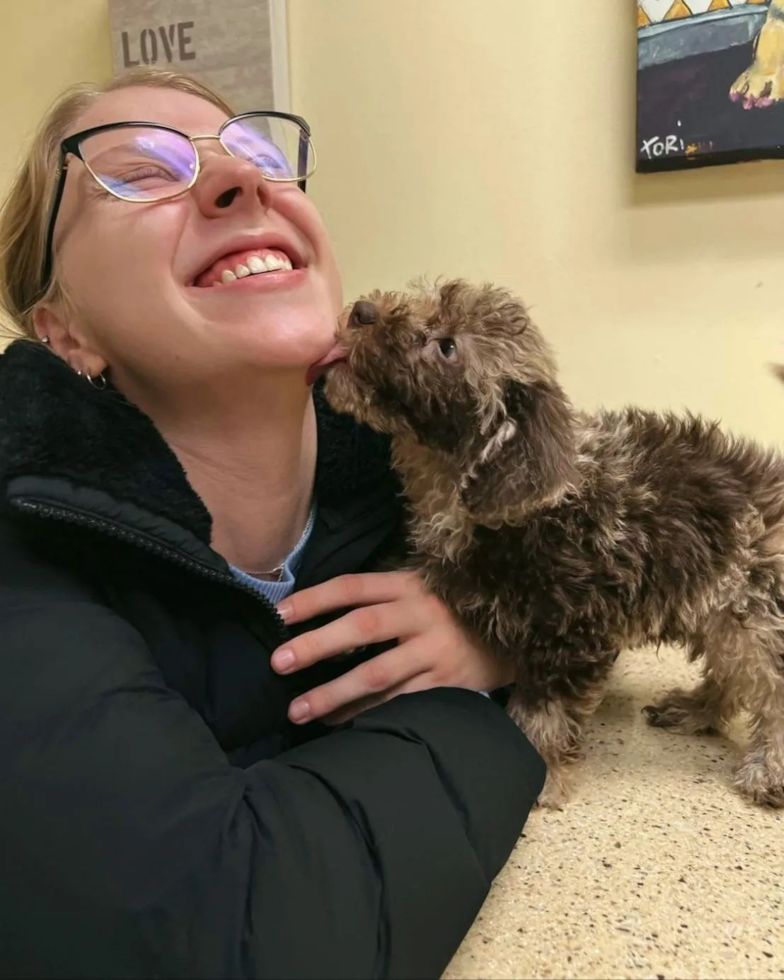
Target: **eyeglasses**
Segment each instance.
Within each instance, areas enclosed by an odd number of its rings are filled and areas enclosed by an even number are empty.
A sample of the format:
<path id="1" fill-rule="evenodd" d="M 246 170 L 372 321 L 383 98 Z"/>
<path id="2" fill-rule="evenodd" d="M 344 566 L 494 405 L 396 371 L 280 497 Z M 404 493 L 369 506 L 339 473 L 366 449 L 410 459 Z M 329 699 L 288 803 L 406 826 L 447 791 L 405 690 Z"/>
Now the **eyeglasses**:
<path id="1" fill-rule="evenodd" d="M 229 155 L 254 163 L 268 181 L 295 183 L 305 192 L 307 179 L 316 169 L 316 158 L 308 124 L 302 117 L 280 112 L 266 111 L 243 113 L 224 122 L 216 135 L 189 136 L 168 126 L 146 122 L 122 122 L 98 126 L 73 135 L 62 141 L 55 187 L 47 232 L 40 296 L 44 295 L 50 284 L 52 275 L 54 230 L 65 185 L 69 154 L 80 159 L 97 183 L 116 198 L 133 203 L 151 203 L 174 198 L 183 194 L 193 187 L 200 173 L 200 160 L 196 143 L 201 140 L 218 140 Z"/>

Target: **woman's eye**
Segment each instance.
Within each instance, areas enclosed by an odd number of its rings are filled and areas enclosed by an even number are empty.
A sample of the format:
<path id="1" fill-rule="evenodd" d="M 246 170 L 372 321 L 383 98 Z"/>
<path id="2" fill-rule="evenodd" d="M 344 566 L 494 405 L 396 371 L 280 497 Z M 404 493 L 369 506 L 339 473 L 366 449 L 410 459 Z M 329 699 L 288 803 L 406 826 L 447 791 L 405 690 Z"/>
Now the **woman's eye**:
<path id="1" fill-rule="evenodd" d="M 457 354 L 457 346 L 455 342 L 452 338 L 443 338 L 438 341 L 439 350 L 445 359 L 451 360 L 455 358 Z"/>
<path id="2" fill-rule="evenodd" d="M 157 180 L 163 182 L 169 182 L 177 179 L 173 174 L 159 167 L 153 167 L 151 166 L 138 169 L 134 171 L 124 174 L 120 181 L 125 184 L 137 183 L 147 180 Z"/>
<path id="3" fill-rule="evenodd" d="M 256 156 L 256 163 L 264 170 L 280 173 L 289 174 L 289 169 L 285 162 L 275 157 L 267 155 Z"/>

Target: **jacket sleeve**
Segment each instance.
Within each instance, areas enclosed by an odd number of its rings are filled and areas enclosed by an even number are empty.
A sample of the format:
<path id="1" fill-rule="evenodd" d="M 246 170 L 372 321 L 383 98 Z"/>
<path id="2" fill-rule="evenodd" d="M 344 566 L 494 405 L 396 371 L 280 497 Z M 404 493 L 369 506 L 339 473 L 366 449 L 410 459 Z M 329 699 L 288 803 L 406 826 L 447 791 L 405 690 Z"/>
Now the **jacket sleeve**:
<path id="1" fill-rule="evenodd" d="M 544 766 L 527 741 L 496 705 L 470 692 L 443 690 L 403 697 L 364 714 L 351 727 L 244 770 L 232 767 L 201 717 L 165 684 L 142 638 L 122 618 L 89 601 L 38 602 L 30 596 L 0 603 L 0 649 L 4 679 L 0 688 L 0 735 L 3 799 L 0 809 L 0 974 L 4 976 L 153 977 L 434 977 L 440 974 L 474 918 L 494 877 L 508 857 L 542 784 Z"/>

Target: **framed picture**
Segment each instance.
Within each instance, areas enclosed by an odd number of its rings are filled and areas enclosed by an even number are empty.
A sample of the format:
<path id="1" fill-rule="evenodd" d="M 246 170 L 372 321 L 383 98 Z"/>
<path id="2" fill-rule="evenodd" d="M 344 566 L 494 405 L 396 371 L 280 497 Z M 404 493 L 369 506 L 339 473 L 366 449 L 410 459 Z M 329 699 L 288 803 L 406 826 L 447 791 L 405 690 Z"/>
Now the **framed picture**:
<path id="1" fill-rule="evenodd" d="M 637 0 L 637 133 L 636 168 L 638 172 L 671 170 L 784 156 L 784 0 Z"/>
<path id="2" fill-rule="evenodd" d="M 287 24 L 285 0 L 109 0 L 110 24 L 115 75 L 141 65 L 168 67 L 194 75 L 216 88 L 238 112 L 260 109 L 289 110 L 290 94 L 287 49 Z"/>

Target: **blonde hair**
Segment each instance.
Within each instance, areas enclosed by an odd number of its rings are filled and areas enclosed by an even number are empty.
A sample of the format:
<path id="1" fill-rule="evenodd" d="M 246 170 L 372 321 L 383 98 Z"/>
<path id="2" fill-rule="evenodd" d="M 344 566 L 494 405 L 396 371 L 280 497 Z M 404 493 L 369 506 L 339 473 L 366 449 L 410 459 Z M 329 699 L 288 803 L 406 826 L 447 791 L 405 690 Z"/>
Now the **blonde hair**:
<path id="1" fill-rule="evenodd" d="M 138 67 L 102 85 L 82 83 L 67 90 L 51 107 L 42 120 L 25 159 L 0 210 L 0 312 L 5 312 L 13 334 L 36 339 L 33 323 L 33 310 L 43 300 L 64 298 L 61 287 L 54 275 L 50 285 L 43 294 L 41 281 L 47 227 L 61 143 L 78 117 L 105 93 L 136 86 L 173 89 L 200 97 L 213 104 L 230 116 L 235 112 L 224 99 L 208 85 L 194 78 L 175 71 L 151 67 Z"/>

